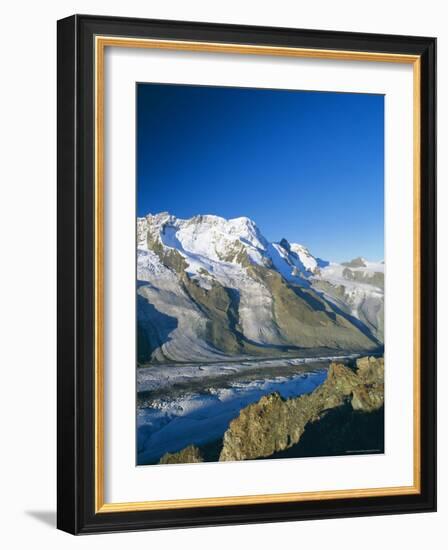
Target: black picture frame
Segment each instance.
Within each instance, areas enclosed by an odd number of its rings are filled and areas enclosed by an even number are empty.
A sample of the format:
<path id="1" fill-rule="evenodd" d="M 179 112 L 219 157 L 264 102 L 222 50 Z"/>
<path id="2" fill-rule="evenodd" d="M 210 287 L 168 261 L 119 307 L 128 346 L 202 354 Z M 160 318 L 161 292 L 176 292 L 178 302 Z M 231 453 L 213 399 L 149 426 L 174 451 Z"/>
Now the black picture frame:
<path id="1" fill-rule="evenodd" d="M 58 385 L 57 416 L 58 422 L 57 527 L 72 534 L 300 520 L 436 511 L 436 155 L 436 42 L 435 38 L 200 23 L 78 15 L 58 21 L 58 128 L 58 336 Z M 415 494 L 343 498 L 339 499 L 150 510 L 118 511 L 97 513 L 95 509 L 95 340 L 95 238 L 95 147 L 94 40 L 97 35 L 236 44 L 397 54 L 419 56 L 421 76 L 420 97 L 420 165 L 421 267 L 420 358 L 421 362 L 420 453 L 421 465 L 420 492 Z"/>

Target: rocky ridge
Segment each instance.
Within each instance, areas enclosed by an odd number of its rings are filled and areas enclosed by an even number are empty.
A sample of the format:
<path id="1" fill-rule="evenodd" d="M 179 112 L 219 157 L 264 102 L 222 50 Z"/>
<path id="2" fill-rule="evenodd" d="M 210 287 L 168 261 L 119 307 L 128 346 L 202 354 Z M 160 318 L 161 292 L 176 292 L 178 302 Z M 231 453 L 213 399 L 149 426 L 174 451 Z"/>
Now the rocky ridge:
<path id="1" fill-rule="evenodd" d="M 277 452 L 282 451 L 298 443 L 308 423 L 318 421 L 329 410 L 349 402 L 354 410 L 371 412 L 383 406 L 384 400 L 384 358 L 365 357 L 356 361 L 356 370 L 335 362 L 330 365 L 326 381 L 310 394 L 285 400 L 277 392 L 263 397 L 259 401 L 243 409 L 238 417 L 231 422 L 229 428 L 224 435 L 223 447 L 220 457 L 220 461 L 244 460 L 270 456 Z"/>
<path id="2" fill-rule="evenodd" d="M 263 397 L 256 403 L 250 405 L 241 410 L 239 416 L 232 421 L 224 435 L 222 449 L 219 457 L 220 461 L 248 460 L 271 456 L 292 447 L 298 443 L 308 426 L 324 419 L 329 412 L 349 406 L 352 410 L 368 414 L 380 410 L 384 404 L 384 359 L 371 356 L 356 359 L 356 366 L 352 368 L 337 362 L 331 363 L 325 382 L 312 392 L 295 398 L 284 399 L 276 392 Z M 168 453 L 161 459 L 160 464 L 199 462 L 204 460 L 200 449 L 192 445 L 176 453 Z"/>

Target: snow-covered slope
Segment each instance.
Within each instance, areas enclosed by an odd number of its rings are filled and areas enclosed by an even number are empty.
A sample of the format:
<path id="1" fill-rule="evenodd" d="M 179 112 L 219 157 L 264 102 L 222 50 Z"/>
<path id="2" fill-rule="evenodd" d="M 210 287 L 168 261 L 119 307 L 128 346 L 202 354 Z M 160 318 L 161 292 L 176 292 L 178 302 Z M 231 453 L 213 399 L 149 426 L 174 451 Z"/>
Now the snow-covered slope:
<path id="1" fill-rule="evenodd" d="M 362 258 L 357 258 L 349 262 L 341 264 L 332 263 L 320 270 L 312 279 L 313 288 L 322 292 L 327 299 L 363 323 L 382 342 L 384 337 L 384 262 L 370 262 Z"/>
<path id="2" fill-rule="evenodd" d="M 237 357 L 265 355 L 319 353 L 323 350 L 364 350 L 376 348 L 379 342 L 359 314 L 359 288 L 366 287 L 372 293 L 369 272 L 375 273 L 375 267 L 358 267 L 338 266 L 316 258 L 302 245 L 288 242 L 284 239 L 279 243 L 269 243 L 252 220 L 245 217 L 228 220 L 214 215 L 203 215 L 182 221 L 166 212 L 137 219 L 138 339 L 139 362 L 158 361 L 192 361 L 218 360 L 228 356 Z M 365 276 L 367 281 L 357 281 Z"/>

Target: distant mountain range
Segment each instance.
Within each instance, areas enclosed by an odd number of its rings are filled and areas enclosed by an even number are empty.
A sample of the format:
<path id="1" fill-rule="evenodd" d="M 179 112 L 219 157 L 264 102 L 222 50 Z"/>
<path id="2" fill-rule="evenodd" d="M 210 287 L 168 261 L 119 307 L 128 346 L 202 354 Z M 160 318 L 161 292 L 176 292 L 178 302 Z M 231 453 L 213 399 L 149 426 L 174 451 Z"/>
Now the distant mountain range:
<path id="1" fill-rule="evenodd" d="M 330 263 L 314 256 L 303 245 L 282 240 L 277 243 L 269 243 L 252 220 L 242 217 L 228 220 L 214 215 L 201 215 L 182 220 L 165 212 L 137 219 L 137 298 L 138 364 L 153 362 L 194 362 L 290 355 L 311 357 L 349 352 L 371 351 L 382 347 L 384 306 L 384 262 L 369 262 L 362 258 L 341 264 Z"/>

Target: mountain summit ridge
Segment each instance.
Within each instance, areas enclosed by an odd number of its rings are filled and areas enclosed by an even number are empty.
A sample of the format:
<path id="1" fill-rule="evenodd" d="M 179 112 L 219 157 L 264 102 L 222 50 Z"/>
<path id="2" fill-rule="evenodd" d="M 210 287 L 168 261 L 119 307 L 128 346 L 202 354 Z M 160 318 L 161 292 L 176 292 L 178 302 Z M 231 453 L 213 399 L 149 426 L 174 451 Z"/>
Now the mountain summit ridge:
<path id="1" fill-rule="evenodd" d="M 217 261 L 234 261 L 230 254 L 236 244 L 246 246 L 251 260 L 258 265 L 266 265 L 266 263 L 284 260 L 291 268 L 296 267 L 302 272 L 306 271 L 313 272 L 316 268 L 328 266 L 330 262 L 314 257 L 304 245 L 283 239 L 279 242 L 269 242 L 262 234 L 256 223 L 248 217 L 240 217 L 227 219 L 216 215 L 199 215 L 186 219 L 178 218 L 166 212 L 151 214 L 137 219 L 138 228 L 146 226 L 151 233 L 157 233 L 160 239 L 165 246 L 178 249 L 180 243 L 185 253 L 197 254 Z M 179 233 L 182 237 L 179 242 L 174 242 L 172 238 L 174 233 Z"/>

